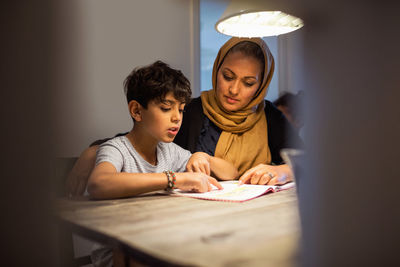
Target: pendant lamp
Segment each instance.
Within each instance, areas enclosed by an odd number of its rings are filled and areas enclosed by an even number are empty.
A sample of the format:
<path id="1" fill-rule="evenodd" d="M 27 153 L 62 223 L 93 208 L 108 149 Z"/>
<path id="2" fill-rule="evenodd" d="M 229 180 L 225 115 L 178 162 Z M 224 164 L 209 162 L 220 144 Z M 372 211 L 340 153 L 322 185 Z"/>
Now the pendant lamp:
<path id="1" fill-rule="evenodd" d="M 273 5 L 273 2 L 266 0 L 231 0 L 222 16 L 217 22 L 215 26 L 216 30 L 221 33 L 226 35 L 240 37 L 258 37 L 275 36 L 291 32 L 301 28 L 304 24 L 302 19 L 277 9 L 277 5 Z"/>

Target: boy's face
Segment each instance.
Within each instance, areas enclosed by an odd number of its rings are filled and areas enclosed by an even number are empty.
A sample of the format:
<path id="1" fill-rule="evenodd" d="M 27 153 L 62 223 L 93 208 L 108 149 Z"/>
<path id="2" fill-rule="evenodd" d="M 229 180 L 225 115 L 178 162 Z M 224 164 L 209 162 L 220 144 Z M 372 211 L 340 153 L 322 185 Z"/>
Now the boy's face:
<path id="1" fill-rule="evenodd" d="M 160 102 L 153 100 L 148 103 L 147 109 L 142 109 L 142 119 L 141 123 L 143 127 L 145 127 L 149 135 L 150 135 L 157 140 L 163 142 L 172 142 L 177 134 L 180 128 L 182 121 L 183 116 L 183 112 L 185 104 L 175 99 L 172 92 L 166 94 L 166 95 L 164 100 Z"/>

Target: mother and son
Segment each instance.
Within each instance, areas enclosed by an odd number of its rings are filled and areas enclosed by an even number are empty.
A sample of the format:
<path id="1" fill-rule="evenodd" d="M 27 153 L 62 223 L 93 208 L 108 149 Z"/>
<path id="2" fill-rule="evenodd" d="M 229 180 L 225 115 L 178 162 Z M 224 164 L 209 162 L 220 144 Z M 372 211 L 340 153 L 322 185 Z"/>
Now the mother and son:
<path id="1" fill-rule="evenodd" d="M 281 148 L 295 148 L 301 146 L 301 141 L 297 134 L 285 117 L 274 105 L 264 99 L 274 71 L 274 59 L 265 42 L 258 38 L 234 38 L 227 41 L 220 49 L 213 66 L 211 90 L 202 92 L 201 96 L 191 100 L 190 83 L 179 70 L 172 69 L 165 63 L 158 61 L 148 66 L 134 69 L 126 79 L 124 85 L 130 114 L 134 122 L 131 131 L 113 138 L 96 142 L 82 153 L 67 179 L 71 195 L 82 194 L 86 187 L 91 198 L 100 199 L 127 197 L 156 190 L 177 188 L 198 192 L 210 191 L 212 187 L 222 188 L 217 180 L 228 180 L 239 179 L 240 183 L 263 184 L 271 185 L 288 182 L 294 178 L 288 165 L 284 163 L 280 155 Z"/>

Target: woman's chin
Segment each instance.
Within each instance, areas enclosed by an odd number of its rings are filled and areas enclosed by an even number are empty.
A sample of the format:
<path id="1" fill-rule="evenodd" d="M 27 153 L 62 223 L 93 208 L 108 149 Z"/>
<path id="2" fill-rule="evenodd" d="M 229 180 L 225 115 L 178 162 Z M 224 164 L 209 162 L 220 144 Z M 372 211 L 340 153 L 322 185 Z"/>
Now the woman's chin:
<path id="1" fill-rule="evenodd" d="M 232 104 L 228 103 L 224 102 L 226 103 L 222 103 L 224 104 L 222 105 L 225 110 L 230 112 L 234 112 L 240 110 L 241 107 L 237 104 L 239 103 Z"/>

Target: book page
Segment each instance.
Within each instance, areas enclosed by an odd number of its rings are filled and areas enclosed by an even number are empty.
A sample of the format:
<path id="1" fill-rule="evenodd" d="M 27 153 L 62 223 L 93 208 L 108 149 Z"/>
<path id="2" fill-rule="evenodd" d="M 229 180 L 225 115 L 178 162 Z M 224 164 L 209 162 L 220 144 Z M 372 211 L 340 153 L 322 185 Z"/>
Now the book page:
<path id="1" fill-rule="evenodd" d="M 223 186 L 223 190 L 218 190 L 214 185 L 211 191 L 203 193 L 198 193 L 186 192 L 179 189 L 175 189 L 172 193 L 178 195 L 196 198 L 210 200 L 227 201 L 240 202 L 252 199 L 267 193 L 270 192 L 274 192 L 290 188 L 294 186 L 294 183 L 289 183 L 282 186 L 256 185 L 247 184 L 238 185 L 238 181 L 224 181 L 219 183 Z"/>

